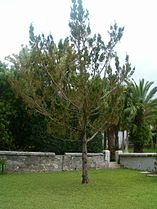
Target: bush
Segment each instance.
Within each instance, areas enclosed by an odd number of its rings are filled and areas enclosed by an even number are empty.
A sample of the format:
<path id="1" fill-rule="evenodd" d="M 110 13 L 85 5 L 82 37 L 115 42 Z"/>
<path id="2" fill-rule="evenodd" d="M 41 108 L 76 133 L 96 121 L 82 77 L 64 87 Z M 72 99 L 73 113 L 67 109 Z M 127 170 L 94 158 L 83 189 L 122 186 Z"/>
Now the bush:
<path id="1" fill-rule="evenodd" d="M 134 144 L 134 152 L 143 152 L 143 148 L 145 144 L 148 144 L 152 136 L 152 134 L 149 126 L 145 121 L 136 125 L 134 124 L 131 128 L 130 135 L 130 139 L 129 137 L 130 141 Z"/>
<path id="2" fill-rule="evenodd" d="M 40 151 L 46 151 L 55 152 L 57 154 L 64 154 L 66 152 L 82 152 L 82 145 L 81 140 L 73 140 L 63 139 L 53 138 L 49 136 L 42 147 Z M 92 152 L 96 153 L 98 152 L 102 152 L 103 149 L 102 144 L 102 138 L 101 134 L 98 134 L 97 137 L 96 137 L 88 143 L 88 152 Z"/>

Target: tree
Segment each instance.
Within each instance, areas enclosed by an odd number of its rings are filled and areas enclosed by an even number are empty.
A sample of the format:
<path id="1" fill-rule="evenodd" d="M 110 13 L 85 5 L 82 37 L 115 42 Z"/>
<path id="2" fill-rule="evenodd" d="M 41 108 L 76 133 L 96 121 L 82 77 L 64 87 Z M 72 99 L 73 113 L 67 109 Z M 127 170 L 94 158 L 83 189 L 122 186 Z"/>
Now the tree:
<path id="1" fill-rule="evenodd" d="M 119 143 L 118 134 L 119 130 L 125 131 L 123 130 L 128 130 L 127 126 L 128 122 L 128 118 L 126 117 L 125 110 L 127 102 L 126 88 L 126 84 L 129 82 L 130 78 L 129 75 L 126 80 L 127 80 L 127 83 L 123 82 L 122 84 L 121 82 L 117 83 L 116 91 L 112 92 L 111 96 L 107 99 L 109 99 L 107 103 L 108 103 L 108 107 L 107 109 L 109 118 L 107 119 L 108 123 L 106 126 L 107 129 L 106 136 L 108 139 L 108 147 L 110 151 L 111 155 L 111 159 L 114 159 L 115 157 L 115 150 L 118 150 L 119 148 Z M 120 70 L 124 72 L 130 72 L 130 76 L 134 73 L 135 69 L 136 68 L 132 68 L 130 63 L 129 62 L 129 57 L 127 54 L 126 58 L 125 63 L 121 68 L 120 65 L 118 57 L 116 57 L 115 62 L 115 66 L 117 70 Z M 113 87 L 115 85 L 114 80 L 114 75 L 111 74 L 108 78 L 112 84 Z M 114 110 L 112 113 L 112 109 Z"/>
<path id="2" fill-rule="evenodd" d="M 99 34 L 92 37 L 88 17 L 88 11 L 84 10 L 82 3 L 82 0 L 72 0 L 71 17 L 69 24 L 71 33 L 71 37 L 60 41 L 56 46 L 51 35 L 46 38 L 44 34 L 37 36 L 35 35 L 33 26 L 30 27 L 30 47 L 23 48 L 18 56 L 15 56 L 10 59 L 16 72 L 18 71 L 18 77 L 11 81 L 13 88 L 19 96 L 21 96 L 25 102 L 30 108 L 34 109 L 39 113 L 47 117 L 51 120 L 51 129 L 66 133 L 67 130 L 75 132 L 79 137 L 82 142 L 82 183 L 86 185 L 89 181 L 87 163 L 87 143 L 93 139 L 100 131 L 104 130 L 106 125 L 110 119 L 108 110 L 108 102 L 113 93 L 117 91 L 119 84 L 132 75 L 132 69 L 130 68 L 120 67 L 114 48 L 121 38 L 123 33 L 124 28 L 119 28 L 115 23 L 113 27 L 111 25 L 109 33 L 110 39 L 106 46 Z M 116 69 L 112 70 L 109 62 L 115 57 Z M 73 118 L 73 122 L 69 127 L 69 121 Z M 129 65 L 128 59 L 126 59 L 126 65 Z M 58 129 L 54 129 L 57 125 Z"/>
<path id="3" fill-rule="evenodd" d="M 146 83 L 144 79 L 140 80 L 139 85 L 138 85 L 134 82 L 131 83 L 129 87 L 129 92 L 130 96 L 129 101 L 129 108 L 131 113 L 132 111 L 132 121 L 131 119 L 132 124 L 130 128 L 130 139 L 134 144 L 134 152 L 143 152 L 143 146 L 150 141 L 151 137 L 151 133 L 150 126 L 151 122 L 156 118 L 157 108 L 157 99 L 155 98 L 154 97 L 157 91 L 157 87 L 152 87 L 154 88 L 150 89 L 153 83 L 153 82 L 146 81 Z"/>
<path id="4" fill-rule="evenodd" d="M 6 65 L 2 63 L 0 63 L 0 149 L 3 150 L 30 150 L 34 149 L 35 151 L 39 150 L 39 145 L 41 142 L 43 137 L 41 133 L 45 131 L 45 133 L 43 134 L 46 138 L 46 133 L 47 127 L 42 128 L 43 126 L 42 117 L 36 114 L 30 114 L 21 99 L 17 98 L 16 97 L 11 87 L 10 82 L 9 82 L 13 75 L 12 71 L 8 69 Z M 39 127 L 35 130 L 38 130 L 38 132 L 35 136 L 35 131 L 34 131 L 36 126 L 38 126 Z M 34 140 L 38 140 L 38 144 L 36 141 Z"/>
<path id="5" fill-rule="evenodd" d="M 0 148 L 3 149 L 10 149 L 13 144 L 13 138 L 12 134 L 10 130 L 11 121 L 14 116 L 16 112 L 14 106 L 15 100 L 14 93 L 13 93 L 9 84 L 8 80 L 10 73 L 6 65 L 0 62 L 0 93 L 1 91 L 0 98 L 0 144 L 1 144 Z"/>
<path id="6" fill-rule="evenodd" d="M 122 150 L 126 152 L 128 152 L 129 136 L 129 130 L 132 123 L 132 122 L 134 115 L 134 108 L 133 106 L 129 106 L 131 105 L 130 100 L 130 81 L 129 83 L 128 81 L 126 86 L 123 86 L 124 90 L 122 97 L 121 96 L 122 102 L 120 118 L 120 129 L 122 132 Z"/>

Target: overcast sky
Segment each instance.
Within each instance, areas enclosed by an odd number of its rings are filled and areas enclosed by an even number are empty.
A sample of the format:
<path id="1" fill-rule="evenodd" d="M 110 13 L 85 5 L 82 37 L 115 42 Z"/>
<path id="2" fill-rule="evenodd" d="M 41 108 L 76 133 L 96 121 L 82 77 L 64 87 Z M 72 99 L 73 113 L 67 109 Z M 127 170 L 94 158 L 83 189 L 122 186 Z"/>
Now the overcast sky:
<path id="1" fill-rule="evenodd" d="M 125 59 L 126 52 L 130 56 L 130 60 L 132 64 L 136 69 L 134 77 L 137 82 L 140 78 L 144 78 L 149 81 L 154 81 L 157 86 L 157 59 L 156 55 L 157 45 L 157 11 L 156 0 L 83 0 L 85 7 L 89 10 L 90 16 L 91 28 L 94 33 L 100 33 L 104 38 L 110 25 L 116 21 L 119 26 L 124 26 L 125 28 L 124 35 L 118 47 L 118 51 L 121 58 Z M 37 34 L 42 32 L 45 34 L 51 33 L 56 41 L 64 37 L 69 34 L 69 29 L 68 25 L 70 12 L 71 0 L 0 0 L 0 25 L 1 29 L 0 34 L 0 60 L 3 61 L 4 57 L 13 53 L 17 53 L 20 49 L 21 44 L 28 45 L 28 33 L 30 24 L 33 23 Z"/>

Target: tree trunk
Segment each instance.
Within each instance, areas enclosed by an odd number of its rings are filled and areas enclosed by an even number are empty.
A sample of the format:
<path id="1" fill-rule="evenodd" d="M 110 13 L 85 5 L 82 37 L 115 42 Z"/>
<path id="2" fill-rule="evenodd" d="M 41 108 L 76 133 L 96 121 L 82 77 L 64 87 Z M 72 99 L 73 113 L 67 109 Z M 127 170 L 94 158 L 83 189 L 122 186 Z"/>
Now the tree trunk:
<path id="1" fill-rule="evenodd" d="M 115 150 L 119 150 L 119 138 L 118 134 L 119 128 L 117 125 L 115 128 Z"/>
<path id="2" fill-rule="evenodd" d="M 125 148 L 124 143 L 124 129 L 122 132 L 122 144 L 121 148 L 122 146 L 122 151 L 124 151 L 124 146 Z"/>
<path id="3" fill-rule="evenodd" d="M 89 181 L 88 176 L 88 168 L 87 163 L 88 159 L 87 152 L 88 154 L 87 149 L 87 106 L 86 95 L 84 98 L 83 110 L 82 131 L 82 184 L 88 184 Z"/>
<path id="4" fill-rule="evenodd" d="M 114 133 L 114 128 L 112 127 L 108 129 L 108 148 L 110 151 L 111 162 L 112 161 L 116 160 L 115 159 L 115 143 L 114 138 L 115 140 Z"/>
<path id="5" fill-rule="evenodd" d="M 104 150 L 108 149 L 107 142 L 107 138 L 106 131 L 104 131 L 104 144 L 103 148 Z"/>
<path id="6" fill-rule="evenodd" d="M 88 172 L 88 168 L 87 164 L 88 160 L 87 151 L 87 141 L 86 130 L 83 134 L 83 138 L 82 141 L 83 139 L 82 146 L 82 184 L 87 184 L 89 183 Z"/>
<path id="7" fill-rule="evenodd" d="M 154 146 L 154 142 L 152 137 L 150 144 L 151 144 L 151 147 L 153 150 Z"/>

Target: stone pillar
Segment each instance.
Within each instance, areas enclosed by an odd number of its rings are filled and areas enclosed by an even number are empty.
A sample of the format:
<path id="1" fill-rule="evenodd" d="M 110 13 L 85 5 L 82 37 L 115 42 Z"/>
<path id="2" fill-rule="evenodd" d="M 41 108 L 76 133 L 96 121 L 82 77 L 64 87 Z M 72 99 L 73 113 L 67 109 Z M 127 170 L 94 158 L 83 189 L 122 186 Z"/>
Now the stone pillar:
<path id="1" fill-rule="evenodd" d="M 118 164 L 119 162 L 119 154 L 122 154 L 124 152 L 121 150 L 117 150 L 119 151 L 115 151 L 115 160 Z"/>
<path id="2" fill-rule="evenodd" d="M 108 150 L 103 150 L 104 156 L 104 161 L 108 163 L 110 162 L 110 151 Z"/>

